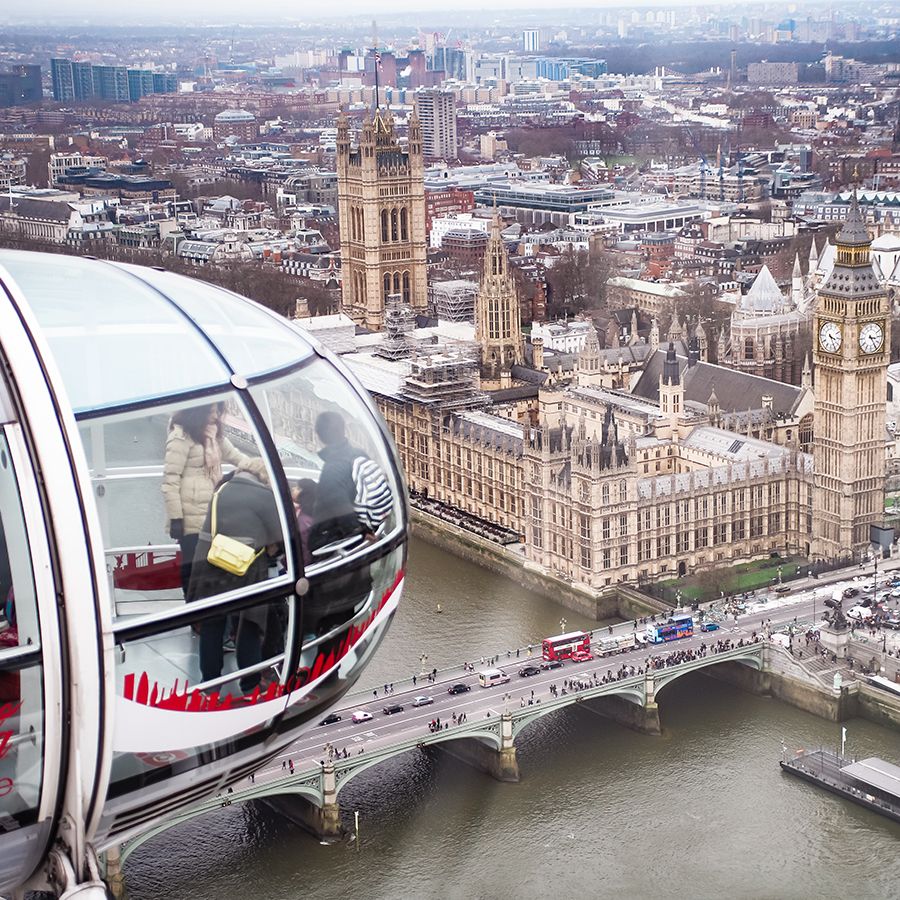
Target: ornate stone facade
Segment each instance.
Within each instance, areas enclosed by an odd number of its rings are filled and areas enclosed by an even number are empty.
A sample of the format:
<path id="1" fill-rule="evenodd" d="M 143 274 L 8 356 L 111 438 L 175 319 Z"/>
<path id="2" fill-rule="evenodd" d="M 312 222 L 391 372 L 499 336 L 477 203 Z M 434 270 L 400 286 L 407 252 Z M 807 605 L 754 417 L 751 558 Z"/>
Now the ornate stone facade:
<path id="1" fill-rule="evenodd" d="M 509 268 L 508 255 L 501 236 L 501 221 L 495 213 L 492 223 L 486 250 L 480 288 L 476 301 L 476 340 L 481 347 L 481 387 L 486 390 L 508 388 L 512 381 L 511 368 L 524 362 L 524 345 L 521 327 L 521 314 L 517 289 Z"/>
<path id="2" fill-rule="evenodd" d="M 741 298 L 731 318 L 730 338 L 720 354 L 720 363 L 740 371 L 793 384 L 801 383 L 804 361 L 801 349 L 801 333 L 809 328 L 814 297 L 811 276 L 804 277 L 801 273 L 799 258 L 795 258 L 794 272 L 790 297 L 785 297 L 766 266 L 761 270 L 747 294 Z"/>
<path id="3" fill-rule="evenodd" d="M 396 138 L 391 113 L 378 109 L 372 118 L 364 119 L 357 149 L 351 147 L 348 118 L 342 114 L 338 120 L 337 147 L 338 194 L 342 271 L 342 310 L 358 324 L 377 331 L 383 327 L 384 308 L 387 296 L 396 295 L 415 312 L 424 312 L 427 308 L 425 211 L 422 150 L 420 126 L 414 113 L 410 118 L 408 150 L 401 149 Z"/>
<path id="4" fill-rule="evenodd" d="M 813 554 L 823 559 L 859 558 L 869 550 L 869 525 L 882 521 L 884 504 L 886 391 L 890 346 L 890 306 L 885 287 L 873 269 L 870 253 L 871 238 L 864 224 L 854 192 L 848 218 L 837 237 L 834 268 L 820 290 L 815 313 L 815 405 L 814 418 L 815 524 Z"/>

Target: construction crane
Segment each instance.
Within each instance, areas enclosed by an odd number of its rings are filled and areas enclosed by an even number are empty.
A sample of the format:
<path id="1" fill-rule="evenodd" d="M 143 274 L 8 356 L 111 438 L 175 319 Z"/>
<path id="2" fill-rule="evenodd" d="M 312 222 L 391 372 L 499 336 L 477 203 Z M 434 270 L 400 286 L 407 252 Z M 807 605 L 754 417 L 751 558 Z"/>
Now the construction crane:
<path id="1" fill-rule="evenodd" d="M 707 174 L 711 169 L 700 145 L 692 129 L 686 128 L 685 130 L 689 137 L 695 150 L 698 154 L 701 160 L 700 169 L 700 198 L 706 200 L 706 182 Z"/>

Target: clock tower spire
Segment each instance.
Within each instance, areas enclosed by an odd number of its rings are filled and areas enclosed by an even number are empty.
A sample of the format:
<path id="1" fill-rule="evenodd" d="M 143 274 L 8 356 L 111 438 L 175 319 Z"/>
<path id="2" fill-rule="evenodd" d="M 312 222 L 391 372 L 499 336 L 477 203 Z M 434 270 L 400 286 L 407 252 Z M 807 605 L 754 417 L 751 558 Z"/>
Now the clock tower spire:
<path id="1" fill-rule="evenodd" d="M 836 240 L 836 261 L 831 275 L 818 292 L 815 314 L 815 341 L 814 476 L 812 520 L 812 555 L 819 560 L 860 559 L 869 545 L 869 526 L 882 518 L 884 502 L 886 372 L 889 361 L 889 304 L 886 292 L 873 270 L 870 255 L 871 238 L 864 223 L 854 189 L 848 216 Z"/>

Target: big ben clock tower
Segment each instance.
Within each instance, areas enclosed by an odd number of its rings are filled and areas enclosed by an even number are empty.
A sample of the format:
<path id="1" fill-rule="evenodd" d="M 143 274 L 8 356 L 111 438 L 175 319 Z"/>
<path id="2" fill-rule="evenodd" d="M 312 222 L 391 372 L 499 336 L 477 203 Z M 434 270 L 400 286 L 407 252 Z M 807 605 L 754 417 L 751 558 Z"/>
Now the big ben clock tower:
<path id="1" fill-rule="evenodd" d="M 869 526 L 882 518 L 884 505 L 886 372 L 889 361 L 889 304 L 886 292 L 873 270 L 870 258 L 871 239 L 863 221 L 854 190 L 848 217 L 836 240 L 836 259 L 833 271 L 818 293 L 814 323 L 814 359 L 815 371 L 813 532 L 812 555 L 818 559 L 859 558 L 869 547 Z"/>

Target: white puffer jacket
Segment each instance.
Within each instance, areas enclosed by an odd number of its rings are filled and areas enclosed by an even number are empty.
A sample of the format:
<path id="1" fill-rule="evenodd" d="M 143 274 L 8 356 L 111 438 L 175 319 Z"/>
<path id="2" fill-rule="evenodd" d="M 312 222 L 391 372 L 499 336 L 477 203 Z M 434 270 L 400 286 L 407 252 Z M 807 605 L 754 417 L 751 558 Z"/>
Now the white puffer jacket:
<path id="1" fill-rule="evenodd" d="M 172 520 L 183 519 L 184 534 L 196 534 L 201 531 L 216 486 L 206 473 L 203 445 L 197 442 L 178 424 L 171 427 L 167 438 L 162 488 L 167 516 L 166 531 Z M 262 459 L 249 457 L 239 451 L 227 438 L 223 437 L 220 443 L 222 466 L 229 464 L 240 470 L 250 471 L 267 482 L 268 476 Z"/>

